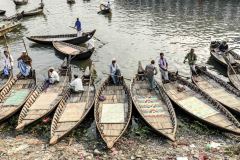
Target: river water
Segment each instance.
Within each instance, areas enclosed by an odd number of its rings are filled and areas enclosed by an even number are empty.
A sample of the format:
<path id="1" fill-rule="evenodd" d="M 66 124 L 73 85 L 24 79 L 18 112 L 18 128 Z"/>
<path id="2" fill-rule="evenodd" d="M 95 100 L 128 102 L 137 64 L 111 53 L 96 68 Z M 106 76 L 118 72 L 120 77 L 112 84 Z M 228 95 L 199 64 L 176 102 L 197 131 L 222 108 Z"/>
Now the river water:
<path id="1" fill-rule="evenodd" d="M 240 39 L 239 35 L 240 13 L 240 1 L 230 0 L 130 0 L 123 0 L 111 1 L 113 12 L 111 16 L 98 15 L 99 5 L 107 2 L 91 0 L 89 1 L 78 0 L 72 5 L 67 4 L 66 0 L 44 0 L 45 7 L 44 14 L 36 17 L 27 18 L 22 21 L 22 27 L 18 30 L 7 35 L 8 42 L 12 53 L 15 59 L 19 56 L 24 47 L 22 40 L 23 36 L 71 33 L 76 32 L 68 26 L 73 26 L 76 18 L 79 17 L 85 31 L 89 31 L 93 29 L 97 30 L 95 36 L 102 41 L 95 41 L 97 50 L 91 58 L 94 61 L 98 75 L 101 79 L 103 71 L 108 72 L 108 65 L 113 57 L 115 57 L 122 70 L 123 75 L 130 78 L 135 74 L 139 59 L 145 65 L 152 59 L 156 59 L 160 52 L 164 52 L 172 69 L 178 70 L 182 74 L 189 76 L 189 69 L 187 65 L 182 63 L 185 55 L 193 47 L 198 57 L 198 63 L 207 65 L 219 75 L 225 72 L 220 72 L 221 68 L 216 62 L 210 59 L 209 48 L 210 41 L 216 39 L 227 40 L 231 48 L 239 44 Z M 51 46 L 37 45 L 25 39 L 28 51 L 33 60 L 33 67 L 36 69 L 38 78 L 43 79 L 46 75 L 46 70 L 51 66 L 57 67 L 62 61 L 55 53 Z M 36 0 L 29 0 L 29 4 L 16 8 L 12 0 L 1 0 L 0 4 L 0 8 L 7 10 L 7 15 L 10 16 L 25 9 L 29 10 L 37 7 L 39 2 Z M 82 68 L 90 64 L 88 60 L 79 62 L 73 62 L 73 64 Z M 4 44 L 4 40 L 0 39 L 0 47 L 2 48 Z"/>

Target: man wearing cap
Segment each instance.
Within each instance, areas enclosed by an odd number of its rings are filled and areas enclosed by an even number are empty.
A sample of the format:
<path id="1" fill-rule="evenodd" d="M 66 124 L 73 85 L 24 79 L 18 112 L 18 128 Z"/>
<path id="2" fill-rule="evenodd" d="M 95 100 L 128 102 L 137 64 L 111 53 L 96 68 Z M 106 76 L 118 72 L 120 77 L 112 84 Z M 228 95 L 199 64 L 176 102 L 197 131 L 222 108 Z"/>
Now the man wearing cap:
<path id="1" fill-rule="evenodd" d="M 116 59 L 114 58 L 113 57 L 112 62 L 110 65 L 110 74 L 114 84 L 116 84 L 114 85 L 118 84 L 119 80 L 119 76 L 121 75 L 119 66 L 118 65 L 116 62 Z"/>
<path id="2" fill-rule="evenodd" d="M 17 59 L 18 61 L 18 67 L 22 76 L 26 77 L 29 76 L 31 70 L 32 64 L 32 59 L 28 56 L 26 51 L 23 51 L 21 56 Z"/>
<path id="3" fill-rule="evenodd" d="M 75 23 L 75 24 L 74 28 L 75 27 L 77 31 L 77 37 L 78 37 L 82 36 L 82 32 L 81 23 L 78 17 Z"/>
<path id="4" fill-rule="evenodd" d="M 48 80 L 50 84 L 58 83 L 60 80 L 59 74 L 55 71 L 53 67 L 50 67 L 48 71 Z"/>
<path id="5" fill-rule="evenodd" d="M 5 77 L 9 76 L 10 71 L 13 67 L 13 58 L 12 57 L 7 50 L 6 48 L 4 51 L 4 56 L 3 61 L 4 67 L 3 72 L 4 76 L 7 76 Z"/>
<path id="6" fill-rule="evenodd" d="M 164 82 L 168 82 L 169 81 L 168 72 L 168 64 L 166 58 L 164 57 L 164 53 L 160 53 L 160 57 L 158 61 L 158 63 L 160 70 L 162 76 L 164 80 Z"/>
<path id="7" fill-rule="evenodd" d="M 83 91 L 84 91 L 84 90 L 81 78 L 78 77 L 78 75 L 74 75 L 74 79 L 70 84 L 70 88 L 71 92 L 75 93 L 79 93 Z"/>

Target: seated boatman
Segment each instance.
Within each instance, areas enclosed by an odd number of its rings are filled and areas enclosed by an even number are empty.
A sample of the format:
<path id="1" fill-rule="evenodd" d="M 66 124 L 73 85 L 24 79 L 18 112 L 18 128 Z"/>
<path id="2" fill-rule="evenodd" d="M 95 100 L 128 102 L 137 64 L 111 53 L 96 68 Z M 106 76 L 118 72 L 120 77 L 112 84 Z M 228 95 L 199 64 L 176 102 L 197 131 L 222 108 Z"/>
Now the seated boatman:
<path id="1" fill-rule="evenodd" d="M 219 51 L 223 53 L 227 51 L 228 49 L 228 43 L 227 45 L 226 41 L 224 41 L 220 44 L 219 49 Z"/>
<path id="2" fill-rule="evenodd" d="M 53 67 L 51 67 L 50 69 L 49 67 L 48 74 L 48 82 L 51 84 L 58 83 L 60 80 L 59 74 L 55 71 Z"/>
<path id="3" fill-rule="evenodd" d="M 119 78 L 121 75 L 120 69 L 117 63 L 116 64 L 116 59 L 114 58 L 113 57 L 112 62 L 110 65 L 110 74 L 113 81 L 114 85 L 117 85 L 119 82 Z"/>
<path id="4" fill-rule="evenodd" d="M 74 79 L 70 84 L 70 89 L 72 93 L 79 93 L 83 91 L 84 91 L 84 90 L 81 78 L 78 77 L 78 75 L 74 75 Z"/>
<path id="5" fill-rule="evenodd" d="M 21 56 L 17 59 L 18 61 L 18 67 L 20 71 L 21 75 L 19 76 L 22 76 L 26 77 L 30 75 L 31 70 L 32 66 L 32 59 L 28 56 L 26 51 L 23 51 Z"/>
<path id="6" fill-rule="evenodd" d="M 111 8 L 110 3 L 110 1 L 108 1 L 106 6 L 105 7 L 106 11 L 107 9 L 111 9 L 110 6 Z"/>

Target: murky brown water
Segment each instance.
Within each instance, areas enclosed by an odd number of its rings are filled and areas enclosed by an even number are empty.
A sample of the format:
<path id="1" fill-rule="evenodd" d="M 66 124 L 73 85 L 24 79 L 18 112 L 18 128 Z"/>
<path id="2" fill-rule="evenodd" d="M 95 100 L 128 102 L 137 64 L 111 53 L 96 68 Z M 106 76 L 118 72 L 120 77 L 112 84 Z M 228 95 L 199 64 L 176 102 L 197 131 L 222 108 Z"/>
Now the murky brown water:
<path id="1" fill-rule="evenodd" d="M 22 23 L 22 27 L 17 31 L 8 34 L 8 40 L 10 44 L 12 53 L 15 59 L 19 56 L 24 47 L 22 41 L 22 37 L 31 35 L 71 33 L 76 32 L 67 26 L 74 25 L 76 17 L 79 17 L 82 22 L 84 30 L 88 31 L 93 29 L 97 29 L 96 37 L 107 44 L 99 48 L 102 44 L 96 40 L 97 51 L 91 58 L 95 63 L 99 76 L 102 77 L 102 71 L 108 71 L 108 65 L 113 57 L 117 59 L 122 71 L 125 76 L 131 78 L 136 70 L 138 61 L 142 60 L 144 65 L 151 59 L 155 59 L 161 51 L 165 53 L 170 65 L 174 69 L 178 69 L 180 73 L 187 75 L 189 74 L 188 66 L 182 63 L 184 57 L 190 48 L 195 48 L 198 58 L 198 63 L 202 64 L 206 63 L 217 72 L 215 62 L 209 59 L 209 44 L 212 39 L 227 39 L 231 47 L 238 45 L 240 40 L 239 35 L 240 30 L 239 26 L 240 22 L 240 1 L 218 0 L 143 0 L 123 1 L 125 0 L 112 1 L 113 13 L 111 17 L 97 14 L 101 2 L 92 0 L 88 1 L 78 0 L 72 5 L 67 4 L 65 0 L 44 0 L 45 6 L 44 15 L 25 19 Z M 43 74 L 50 65 L 58 66 L 62 61 L 55 55 L 54 48 L 36 44 L 26 40 L 27 46 L 29 53 L 33 59 L 33 65 L 37 72 L 38 78 L 44 78 Z M 7 10 L 7 16 L 11 15 L 24 9 L 29 10 L 36 7 L 40 1 L 34 0 L 29 0 L 29 4 L 16 8 L 12 0 L 1 0 L 0 4 L 0 8 Z M 77 65 L 83 67 L 89 63 L 88 62 L 73 62 Z M 3 47 L 4 40 L 0 40 L 1 47 Z"/>

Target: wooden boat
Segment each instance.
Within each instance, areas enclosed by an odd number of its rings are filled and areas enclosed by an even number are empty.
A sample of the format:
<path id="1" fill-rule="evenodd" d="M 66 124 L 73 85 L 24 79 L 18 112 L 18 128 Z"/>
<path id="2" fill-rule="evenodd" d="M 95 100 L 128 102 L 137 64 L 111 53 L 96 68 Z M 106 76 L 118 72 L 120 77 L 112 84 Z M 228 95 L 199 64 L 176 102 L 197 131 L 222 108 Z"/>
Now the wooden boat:
<path id="1" fill-rule="evenodd" d="M 206 67 L 204 67 L 196 66 L 196 70 L 198 74 L 199 75 L 191 80 L 201 89 L 201 90 L 205 92 L 213 98 L 225 106 L 230 110 L 235 112 L 236 113 L 240 114 L 240 91 L 239 91 L 226 82 L 222 80 L 214 75 L 207 71 Z"/>
<path id="2" fill-rule="evenodd" d="M 157 89 L 151 92 L 149 90 L 149 84 L 147 80 L 144 75 L 139 72 L 138 73 L 133 79 L 130 86 L 130 90 L 133 101 L 134 104 L 136 108 L 141 116 L 149 126 L 150 126 L 158 133 L 168 138 L 173 141 L 175 141 L 175 136 L 177 125 L 177 119 L 172 105 L 171 102 L 161 86 L 157 83 Z"/>
<path id="3" fill-rule="evenodd" d="M 3 18 L 4 21 L 9 21 L 14 20 L 18 21 L 25 17 L 35 16 L 43 13 L 43 9 L 41 6 L 39 7 L 29 11 L 23 11 L 19 13 L 16 13 L 15 15 L 8 17 Z"/>
<path id="4" fill-rule="evenodd" d="M 38 15 L 43 13 L 43 8 L 39 7 L 38 8 L 28 11 L 24 12 L 26 11 L 21 12 L 23 13 L 23 17 L 26 17 Z"/>
<path id="5" fill-rule="evenodd" d="M 223 56 L 223 54 L 220 54 L 218 50 L 218 45 L 219 47 L 220 43 L 216 42 L 216 44 L 212 45 L 214 44 L 211 44 L 210 49 L 210 53 L 213 58 L 214 59 L 221 64 L 226 67 L 229 65 L 227 63 Z M 230 62 L 235 63 L 239 63 L 240 65 L 240 56 L 232 50 L 231 49 L 228 53 L 228 56 L 230 60 Z"/>
<path id="6" fill-rule="evenodd" d="M 87 77 L 83 77 L 82 80 L 83 80 L 84 92 L 80 93 L 72 93 L 69 90 L 63 99 L 59 104 L 53 118 L 51 126 L 51 137 L 50 144 L 54 144 L 58 142 L 63 137 L 68 134 L 80 124 L 84 119 L 87 115 L 91 109 L 94 103 L 95 95 L 96 92 L 94 84 L 91 78 Z"/>
<path id="7" fill-rule="evenodd" d="M 76 3 L 75 2 L 75 0 L 67 0 L 67 3 L 72 4 Z"/>
<path id="8" fill-rule="evenodd" d="M 15 29 L 22 24 L 19 22 L 10 22 L 6 24 L 1 26 L 0 29 L 0 37 L 5 35 L 6 33 L 10 32 Z"/>
<path id="9" fill-rule="evenodd" d="M 72 59 L 78 60 L 82 60 L 90 58 L 93 52 L 94 52 L 94 48 L 90 49 L 89 49 L 86 47 L 77 46 L 75 45 L 63 42 L 53 42 L 53 46 L 57 52 L 64 56 L 68 56 L 67 57 L 70 55 Z"/>
<path id="10" fill-rule="evenodd" d="M 5 10 L 0 10 L 0 15 L 4 15 L 6 12 Z"/>
<path id="11" fill-rule="evenodd" d="M 11 71 L 9 76 L 7 77 L 3 76 L 3 71 L 4 70 L 0 71 L 0 91 L 12 80 L 13 76 L 12 71 Z"/>
<path id="12" fill-rule="evenodd" d="M 240 90 L 240 64 L 229 64 L 228 67 L 227 71 L 228 77 L 230 81 L 233 85 L 235 87 L 239 90 Z"/>
<path id="13" fill-rule="evenodd" d="M 234 116 L 218 102 L 200 89 L 196 86 L 188 81 L 173 73 L 169 73 L 170 82 L 168 83 L 164 83 L 163 86 L 165 91 L 172 101 L 174 102 L 182 109 L 190 115 L 201 121 L 210 125 L 229 132 L 237 134 L 240 134 L 240 124 Z"/>
<path id="14" fill-rule="evenodd" d="M 16 4 L 14 5 L 24 5 L 28 3 L 28 0 L 14 0 L 12 1 Z"/>
<path id="15" fill-rule="evenodd" d="M 51 113 L 62 99 L 69 81 L 71 72 L 71 68 L 62 65 L 58 70 L 60 78 L 60 82 L 56 83 L 57 84 L 50 85 L 47 87 L 46 83 L 44 83 L 37 88 L 28 99 L 25 104 L 21 112 L 18 120 L 18 124 L 16 128 L 18 130 L 20 130 L 38 120 L 45 117 L 46 116 Z"/>
<path id="16" fill-rule="evenodd" d="M 123 79 L 121 82 L 118 86 L 112 84 L 111 79 L 112 78 L 108 77 L 101 86 L 96 96 L 94 112 L 95 119 L 98 130 L 102 138 L 105 142 L 106 143 L 108 148 L 112 148 L 114 144 L 123 134 L 126 130 L 131 119 L 132 109 L 132 100 L 127 86 Z M 104 99 L 106 100 L 102 101 L 100 101 Z"/>
<path id="17" fill-rule="evenodd" d="M 100 7 L 100 12 L 99 10 L 98 14 L 107 14 L 111 13 L 111 9 L 109 8 L 107 8 L 107 6 L 103 4 L 101 4 Z"/>
<path id="18" fill-rule="evenodd" d="M 36 78 L 34 69 L 31 73 L 31 75 L 26 78 L 19 78 L 15 77 L 11 79 L 0 93 L 0 122 L 4 121 L 5 120 L 13 115 L 20 110 L 28 98 L 31 94 L 36 88 Z"/>
<path id="19" fill-rule="evenodd" d="M 79 37 L 77 37 L 77 34 L 70 34 L 56 35 L 52 35 L 38 36 L 34 36 L 26 37 L 30 40 L 37 43 L 44 44 L 52 44 L 53 41 L 60 41 L 72 44 L 81 44 L 86 42 L 93 37 L 94 34 L 96 30 L 94 30 L 90 32 L 83 33 L 83 35 Z"/>

